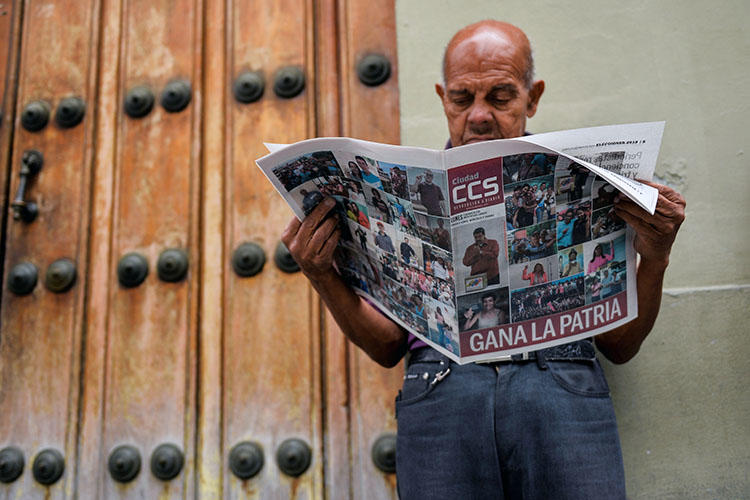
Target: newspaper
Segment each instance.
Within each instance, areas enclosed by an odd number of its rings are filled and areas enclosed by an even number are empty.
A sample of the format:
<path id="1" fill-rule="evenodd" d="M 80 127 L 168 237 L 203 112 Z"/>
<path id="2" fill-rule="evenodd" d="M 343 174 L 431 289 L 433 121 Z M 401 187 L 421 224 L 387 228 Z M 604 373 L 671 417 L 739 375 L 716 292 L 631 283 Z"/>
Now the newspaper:
<path id="1" fill-rule="evenodd" d="M 637 317 L 636 262 L 632 230 L 613 213 L 613 202 L 619 191 L 653 214 L 659 192 L 635 180 L 652 178 L 665 123 L 656 122 L 579 129 L 477 143 L 441 151 L 376 143 L 346 138 L 316 138 L 289 145 L 267 145 L 271 153 L 256 162 L 301 221 L 326 195 L 336 199 L 342 235 L 335 256 L 336 269 L 350 287 L 415 336 L 459 363 L 491 360 L 589 337 L 615 328 Z"/>

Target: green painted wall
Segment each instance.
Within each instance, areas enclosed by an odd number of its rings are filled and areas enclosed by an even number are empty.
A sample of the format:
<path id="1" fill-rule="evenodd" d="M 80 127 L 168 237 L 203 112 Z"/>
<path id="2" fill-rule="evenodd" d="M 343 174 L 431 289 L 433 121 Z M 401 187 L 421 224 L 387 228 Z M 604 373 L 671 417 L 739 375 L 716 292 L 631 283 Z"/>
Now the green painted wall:
<path id="1" fill-rule="evenodd" d="M 529 131 L 539 132 L 616 123 L 663 120 L 667 122 L 656 178 L 680 190 L 687 199 L 687 217 L 673 250 L 660 319 L 638 357 L 622 367 L 605 364 L 618 413 L 630 498 L 750 498 L 750 328 L 745 317 L 750 309 L 750 33 L 750 1 L 678 1 L 680 0 L 615 2 L 397 0 L 402 144 L 440 148 L 448 133 L 433 83 L 439 81 L 442 50 L 454 32 L 466 24 L 490 17 L 511 22 L 525 30 L 534 48 L 536 75 L 548 84 L 537 114 L 528 124 Z"/>

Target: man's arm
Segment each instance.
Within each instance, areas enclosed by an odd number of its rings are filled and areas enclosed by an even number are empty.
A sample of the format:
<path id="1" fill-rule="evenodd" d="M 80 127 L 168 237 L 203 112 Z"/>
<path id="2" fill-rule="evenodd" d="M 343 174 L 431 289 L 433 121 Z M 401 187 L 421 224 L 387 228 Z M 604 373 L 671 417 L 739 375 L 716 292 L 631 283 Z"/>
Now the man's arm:
<path id="1" fill-rule="evenodd" d="M 469 267 L 473 266 L 479 259 L 479 250 L 476 244 L 471 244 L 465 251 L 464 256 L 462 260 L 463 265 Z"/>
<path id="2" fill-rule="evenodd" d="M 499 245 L 497 241 L 495 240 L 488 240 L 488 251 L 492 258 L 497 258 L 499 254 Z"/>
<path id="3" fill-rule="evenodd" d="M 386 367 L 395 366 L 407 350 L 406 332 L 394 322 L 381 314 L 357 295 L 343 281 L 333 267 L 333 254 L 340 236 L 337 216 L 326 217 L 335 204 L 333 199 L 327 198 L 301 223 L 295 216 L 282 234 L 282 239 L 305 275 L 319 294 L 346 336 L 355 344 L 365 351 L 373 360 Z"/>
<path id="4" fill-rule="evenodd" d="M 613 363 L 625 363 L 636 355 L 642 343 L 651 330 L 659 312 L 664 275 L 669 262 L 669 256 L 674 239 L 685 216 L 685 200 L 680 194 L 668 187 L 644 181 L 640 181 L 659 189 L 659 197 L 654 215 L 649 214 L 624 196 L 618 195 L 615 204 L 615 213 L 636 230 L 635 248 L 641 257 L 637 272 L 638 317 L 632 321 L 611 331 L 596 337 L 596 344 L 600 351 Z"/>

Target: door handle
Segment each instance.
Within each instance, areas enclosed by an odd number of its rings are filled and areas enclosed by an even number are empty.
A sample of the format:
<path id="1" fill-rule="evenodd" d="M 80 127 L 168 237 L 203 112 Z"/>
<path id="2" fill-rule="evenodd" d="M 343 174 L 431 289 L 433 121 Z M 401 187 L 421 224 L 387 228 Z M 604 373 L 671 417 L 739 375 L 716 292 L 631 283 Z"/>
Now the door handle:
<path id="1" fill-rule="evenodd" d="M 14 219 L 23 221 L 27 223 L 33 222 L 38 214 L 38 207 L 36 203 L 24 200 L 27 187 L 29 181 L 40 172 L 43 164 L 43 155 L 39 151 L 33 150 L 28 150 L 23 153 L 21 162 L 20 179 L 17 193 L 11 205 L 14 212 Z"/>

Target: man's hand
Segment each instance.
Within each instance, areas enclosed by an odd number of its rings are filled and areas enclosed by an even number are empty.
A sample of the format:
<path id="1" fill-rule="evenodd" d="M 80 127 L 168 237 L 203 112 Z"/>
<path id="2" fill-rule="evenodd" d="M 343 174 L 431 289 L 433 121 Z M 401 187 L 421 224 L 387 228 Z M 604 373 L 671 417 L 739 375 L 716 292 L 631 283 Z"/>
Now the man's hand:
<path id="1" fill-rule="evenodd" d="M 668 263 L 670 251 L 680 226 L 684 220 L 686 202 L 680 194 L 669 187 L 646 181 L 640 180 L 638 181 L 658 189 L 659 193 L 654 216 L 650 214 L 622 195 L 618 195 L 615 201 L 615 213 L 628 224 L 634 228 L 636 233 L 635 242 L 635 248 L 643 260 L 663 265 L 665 268 Z"/>
<path id="2" fill-rule="evenodd" d="M 393 321 L 379 312 L 353 292 L 344 282 L 333 267 L 333 254 L 340 237 L 338 215 L 330 213 L 335 205 L 334 198 L 325 198 L 302 223 L 294 217 L 282 234 L 282 240 L 287 246 L 291 254 L 327 306 L 340 328 L 349 339 L 362 349 L 374 360 L 384 366 L 391 367 L 397 364 L 407 350 L 407 336 L 405 331 Z"/>
<path id="3" fill-rule="evenodd" d="M 281 239 L 285 243 L 294 259 L 299 265 L 304 274 L 312 281 L 319 280 L 333 273 L 333 254 L 340 237 L 339 219 L 337 214 L 328 215 L 335 204 L 335 200 L 329 197 L 322 201 L 302 223 L 294 216 L 282 234 Z"/>
<path id="4" fill-rule="evenodd" d="M 644 340 L 651 330 L 657 317 L 660 306 L 664 273 L 669 262 L 669 255 L 678 230 L 684 219 L 686 202 L 682 196 L 671 188 L 645 181 L 640 181 L 659 190 L 659 195 L 654 215 L 651 215 L 631 201 L 618 195 L 615 200 L 615 213 L 635 229 L 636 235 L 634 245 L 641 258 L 637 272 L 638 317 L 634 320 L 611 331 L 597 336 L 596 344 L 600 351 L 612 362 L 623 363 L 635 356 Z"/>

